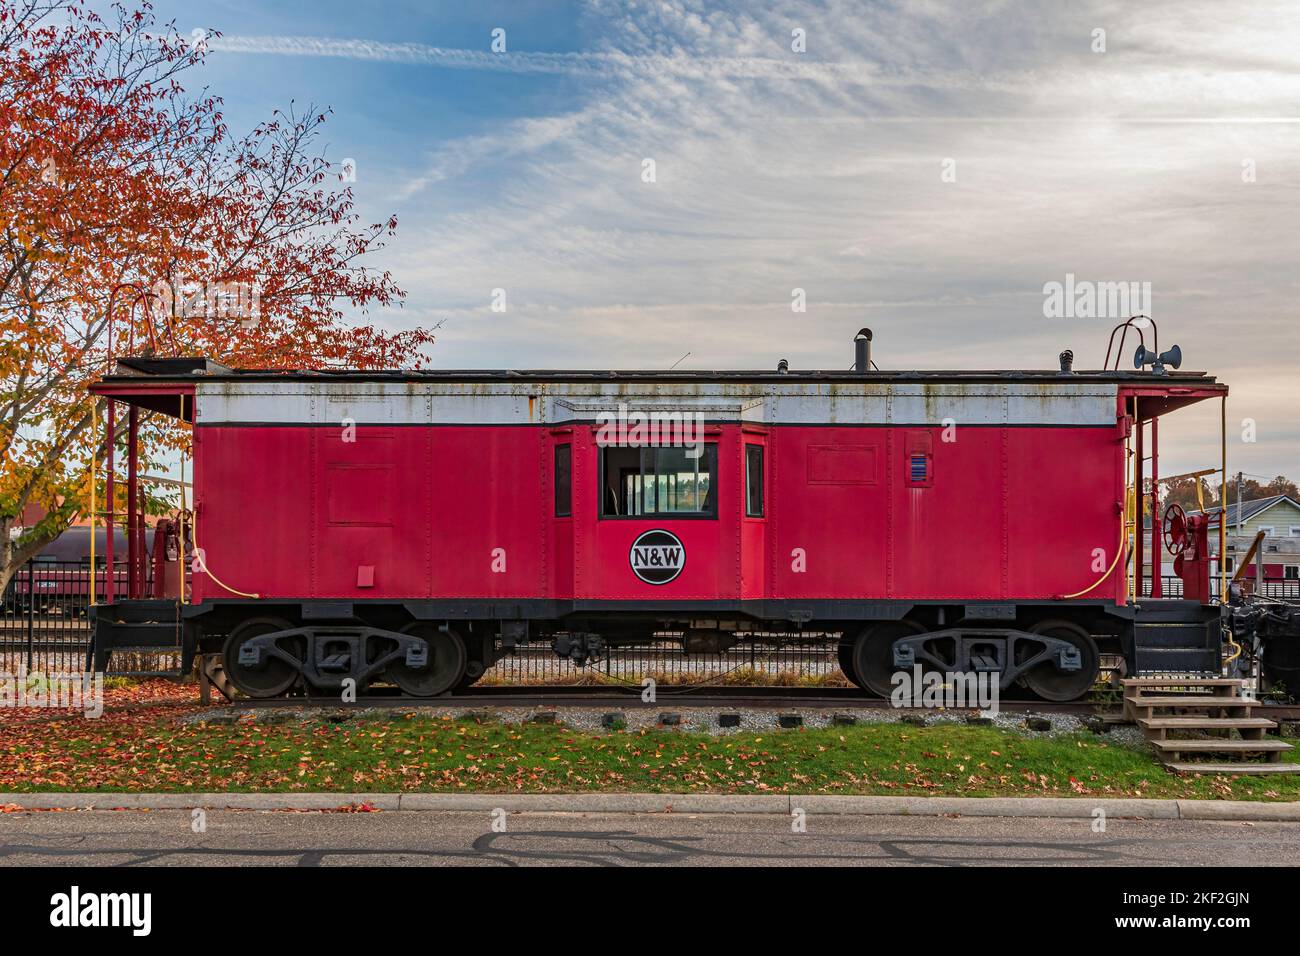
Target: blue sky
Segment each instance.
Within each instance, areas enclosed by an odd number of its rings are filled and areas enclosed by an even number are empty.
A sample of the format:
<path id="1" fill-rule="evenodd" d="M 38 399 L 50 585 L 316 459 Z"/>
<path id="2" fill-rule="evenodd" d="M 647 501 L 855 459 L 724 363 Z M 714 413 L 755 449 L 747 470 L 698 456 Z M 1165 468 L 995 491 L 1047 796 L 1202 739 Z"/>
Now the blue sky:
<path id="1" fill-rule="evenodd" d="M 1074 348 L 1080 368 L 1100 366 L 1111 318 L 1044 318 L 1043 284 L 1065 279 L 1150 282 L 1163 345 L 1179 342 L 1188 368 L 1209 370 L 1232 385 L 1230 468 L 1300 477 L 1295 369 L 1300 367 L 1296 306 L 1300 269 L 1300 21 L 1291 2 L 906 2 L 701 3 L 687 0 L 503 3 L 200 2 L 158 4 L 184 35 L 204 26 L 221 30 L 201 79 L 225 99 L 231 124 L 242 129 L 292 101 L 330 106 L 329 156 L 356 159 L 358 203 L 367 219 L 398 215 L 398 237 L 377 259 L 409 293 L 403 308 L 375 314 L 391 326 L 443 324 L 431 357 L 437 367 L 666 367 L 682 358 L 683 368 L 770 367 L 783 356 L 797 367 L 847 367 L 856 328 L 872 326 L 881 368 L 1051 367 L 1060 348 Z M 1218 464 L 1217 408 L 1171 416 L 1164 430 L 1165 472 Z M 1258 442 L 1240 442 L 1242 418 L 1255 419 Z M 506 30 L 507 54 L 491 53 L 492 29 Z M 806 290 L 807 312 L 791 312 L 792 289 Z M 506 289 L 507 311 L 490 310 L 494 288 Z M 645 159 L 655 160 L 655 182 L 642 180 Z M 794 29 L 803 30 L 806 52 L 792 50 Z"/>

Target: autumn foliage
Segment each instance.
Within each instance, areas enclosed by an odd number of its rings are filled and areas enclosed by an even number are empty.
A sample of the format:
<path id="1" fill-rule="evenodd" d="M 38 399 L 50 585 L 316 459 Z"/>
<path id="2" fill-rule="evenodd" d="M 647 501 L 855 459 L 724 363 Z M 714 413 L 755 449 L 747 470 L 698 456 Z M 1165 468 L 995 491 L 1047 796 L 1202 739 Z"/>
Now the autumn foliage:
<path id="1" fill-rule="evenodd" d="M 367 309 L 398 304 L 403 294 L 387 272 L 370 270 L 362 262 L 394 233 L 396 221 L 361 224 L 340 169 L 320 152 L 318 135 L 328 111 L 289 107 L 240 137 L 228 130 L 218 97 L 188 94 L 185 83 L 207 55 L 204 44 L 157 23 L 147 3 L 138 9 L 116 6 L 103 19 L 75 0 L 0 0 L 0 264 L 0 587 L 25 560 L 87 508 L 92 432 L 87 384 L 109 370 L 114 357 L 153 350 L 163 354 L 205 355 L 235 367 L 416 367 L 432 335 L 420 330 L 389 333 L 366 322 Z M 238 288 L 255 292 L 256 315 L 213 308 L 181 290 L 194 286 L 209 290 Z M 146 465 L 169 433 L 156 421 L 147 428 Z M 38 526 L 18 530 L 24 509 L 34 503 L 49 513 Z"/>

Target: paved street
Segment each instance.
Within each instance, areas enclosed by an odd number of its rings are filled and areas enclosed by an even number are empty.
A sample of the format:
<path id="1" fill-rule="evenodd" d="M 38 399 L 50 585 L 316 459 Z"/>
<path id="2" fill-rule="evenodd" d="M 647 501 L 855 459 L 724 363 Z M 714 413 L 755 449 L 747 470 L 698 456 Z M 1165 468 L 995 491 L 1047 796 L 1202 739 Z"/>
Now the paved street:
<path id="1" fill-rule="evenodd" d="M 205 832 L 193 832 L 191 811 L 156 810 L 11 813 L 0 815 L 0 864 L 337 866 L 342 865 L 546 865 L 551 864 L 642 865 L 801 865 L 960 866 L 966 864 L 1080 866 L 1131 865 L 1272 865 L 1300 863 L 1300 823 L 1108 820 L 1106 833 L 1094 833 L 1088 820 L 808 815 L 806 833 L 791 832 L 791 819 L 778 815 L 517 813 L 505 817 L 506 832 L 493 832 L 493 817 L 480 811 L 337 813 L 207 811 Z"/>

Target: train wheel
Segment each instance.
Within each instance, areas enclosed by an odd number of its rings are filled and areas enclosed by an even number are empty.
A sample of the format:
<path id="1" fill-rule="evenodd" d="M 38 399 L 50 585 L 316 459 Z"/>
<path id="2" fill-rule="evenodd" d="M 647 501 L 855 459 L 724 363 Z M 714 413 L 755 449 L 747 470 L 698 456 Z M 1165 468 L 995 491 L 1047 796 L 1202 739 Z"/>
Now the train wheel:
<path id="1" fill-rule="evenodd" d="M 428 664 L 420 669 L 408 667 L 403 658 L 387 666 L 386 674 L 405 694 L 418 697 L 432 697 L 443 693 L 457 686 L 465 676 L 467 657 L 463 638 L 454 631 L 442 629 L 428 622 L 417 622 L 404 628 L 402 633 L 420 637 L 429 645 Z"/>
<path id="2" fill-rule="evenodd" d="M 226 640 L 223 647 L 223 666 L 235 687 L 251 698 L 269 698 L 281 695 L 291 688 L 299 676 L 299 669 L 278 658 L 267 657 L 262 665 L 256 668 L 240 665 L 238 659 L 240 648 L 251 639 L 267 634 L 291 628 L 290 622 L 277 618 L 257 618 L 242 623 L 235 628 Z M 301 659 L 305 653 L 305 642 L 300 638 L 286 638 L 277 646 Z"/>
<path id="3" fill-rule="evenodd" d="M 1031 632 L 1069 642 L 1079 649 L 1082 667 L 1077 671 L 1067 672 L 1061 671 L 1050 661 L 1043 662 L 1025 673 L 1024 678 L 1026 686 L 1042 699 L 1057 702 L 1073 700 L 1084 696 L 1098 679 L 1100 655 L 1095 643 L 1089 634 L 1077 625 L 1064 621 L 1044 621 L 1032 627 Z"/>
<path id="4" fill-rule="evenodd" d="M 837 649 L 838 663 L 843 673 L 851 682 L 859 687 L 865 687 L 857 675 L 853 660 L 856 638 L 845 635 L 838 642 Z"/>
<path id="5" fill-rule="evenodd" d="M 866 630 L 856 639 L 852 658 L 853 670 L 857 676 L 856 683 L 880 697 L 889 698 L 893 690 L 892 677 L 895 672 L 892 656 L 892 644 L 900 638 L 922 633 L 923 628 L 913 622 L 903 620 L 880 624 Z"/>
<path id="6" fill-rule="evenodd" d="M 481 661 L 477 660 L 468 660 L 465 671 L 461 679 L 454 688 L 454 692 L 459 693 L 466 690 L 475 684 L 485 674 L 487 669 Z"/>

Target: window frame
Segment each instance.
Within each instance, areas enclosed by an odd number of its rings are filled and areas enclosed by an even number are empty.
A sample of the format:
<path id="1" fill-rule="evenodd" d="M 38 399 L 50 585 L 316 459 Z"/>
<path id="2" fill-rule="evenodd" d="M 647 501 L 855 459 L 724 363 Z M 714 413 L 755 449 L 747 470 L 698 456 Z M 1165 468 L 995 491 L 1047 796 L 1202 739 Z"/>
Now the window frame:
<path id="1" fill-rule="evenodd" d="M 600 490 L 596 502 L 597 519 L 603 521 L 640 520 L 645 521 L 708 520 L 717 521 L 719 516 L 718 497 L 720 491 L 718 477 L 720 466 L 719 441 L 703 441 L 702 456 L 708 465 L 709 487 L 712 497 L 712 509 L 708 512 L 672 512 L 660 511 L 638 514 L 606 514 L 604 508 L 608 487 L 606 481 L 606 452 L 611 451 L 633 450 L 638 451 L 639 475 L 646 476 L 645 465 L 648 453 L 654 453 L 661 450 L 674 450 L 682 446 L 648 445 L 635 448 L 619 445 L 596 445 L 597 469 Z"/>
<path id="2" fill-rule="evenodd" d="M 743 442 L 744 478 L 744 501 L 745 517 L 759 519 L 766 517 L 765 498 L 766 489 L 765 472 L 765 444 L 758 442 Z M 751 464 L 750 459 L 751 451 L 757 451 L 758 467 L 758 508 L 756 512 L 751 510 Z"/>
<path id="3" fill-rule="evenodd" d="M 553 516 L 557 518 L 569 518 L 573 517 L 572 482 L 573 448 L 572 443 L 567 441 L 553 445 Z M 562 449 L 567 457 L 568 464 L 565 485 L 565 499 L 564 510 L 561 512 L 560 485 L 560 462 Z"/>

